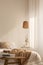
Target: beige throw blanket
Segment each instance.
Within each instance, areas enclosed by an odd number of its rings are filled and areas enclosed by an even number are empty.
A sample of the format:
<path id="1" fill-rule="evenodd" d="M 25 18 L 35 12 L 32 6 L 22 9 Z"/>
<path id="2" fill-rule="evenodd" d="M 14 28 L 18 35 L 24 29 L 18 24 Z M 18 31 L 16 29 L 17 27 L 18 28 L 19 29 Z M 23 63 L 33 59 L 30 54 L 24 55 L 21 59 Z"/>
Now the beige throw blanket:
<path id="1" fill-rule="evenodd" d="M 25 57 L 27 58 L 21 60 L 21 63 L 24 65 L 28 65 L 30 61 L 31 62 L 40 62 L 41 61 L 41 57 L 40 56 L 37 52 L 28 50 L 22 49 L 14 49 L 10 52 L 14 54 L 14 52 L 16 56 L 20 56 Z"/>

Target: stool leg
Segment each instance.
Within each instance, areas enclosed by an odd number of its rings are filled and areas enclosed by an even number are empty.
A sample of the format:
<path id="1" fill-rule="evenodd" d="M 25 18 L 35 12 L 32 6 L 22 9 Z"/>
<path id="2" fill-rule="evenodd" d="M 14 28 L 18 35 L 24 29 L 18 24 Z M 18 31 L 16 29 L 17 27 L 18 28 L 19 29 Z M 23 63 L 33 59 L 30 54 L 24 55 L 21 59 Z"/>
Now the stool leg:
<path id="1" fill-rule="evenodd" d="M 4 65 L 8 65 L 8 61 L 9 60 L 5 59 Z"/>
<path id="2" fill-rule="evenodd" d="M 19 65 L 22 65 L 21 60 L 20 58 L 19 61 Z"/>

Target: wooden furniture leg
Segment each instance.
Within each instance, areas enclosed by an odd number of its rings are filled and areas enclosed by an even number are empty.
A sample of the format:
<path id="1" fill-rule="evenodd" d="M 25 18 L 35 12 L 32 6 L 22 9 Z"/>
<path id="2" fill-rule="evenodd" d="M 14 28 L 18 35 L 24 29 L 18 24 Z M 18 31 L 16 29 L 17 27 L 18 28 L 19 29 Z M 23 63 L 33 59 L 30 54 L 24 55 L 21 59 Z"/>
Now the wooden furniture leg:
<path id="1" fill-rule="evenodd" d="M 19 61 L 19 65 L 22 65 L 21 60 L 20 58 Z"/>
<path id="2" fill-rule="evenodd" d="M 8 60 L 6 58 L 4 64 L 5 65 L 9 64 L 8 63 Z"/>

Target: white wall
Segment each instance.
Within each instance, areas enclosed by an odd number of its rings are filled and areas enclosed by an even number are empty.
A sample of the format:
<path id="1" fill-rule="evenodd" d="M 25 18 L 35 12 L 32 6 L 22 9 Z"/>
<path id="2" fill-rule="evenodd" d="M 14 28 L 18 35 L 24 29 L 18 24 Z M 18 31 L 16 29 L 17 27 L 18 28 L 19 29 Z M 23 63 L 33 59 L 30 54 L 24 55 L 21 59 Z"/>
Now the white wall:
<path id="1" fill-rule="evenodd" d="M 25 19 L 25 15 L 26 11 L 25 11 L 27 7 L 25 7 L 27 3 L 27 1 L 25 0 L 0 0 L 0 41 L 4 41 L 16 43 L 14 44 L 18 47 L 22 46 L 23 43 L 24 45 L 24 41 L 25 37 L 24 39 L 25 33 L 22 27 L 22 24 Z"/>
<path id="2" fill-rule="evenodd" d="M 40 53 L 42 54 L 41 51 L 43 47 L 42 48 L 40 47 L 43 42 L 43 38 L 42 35 L 41 35 L 43 33 L 43 30 L 41 29 L 42 28 L 42 24 L 43 22 L 42 21 L 43 20 L 42 15 L 41 15 L 42 13 L 41 13 L 43 11 L 42 8 L 43 8 L 42 6 L 43 1 L 42 0 L 40 0 L 41 2 L 40 2 L 40 8 L 39 8 L 39 0 L 5 0 L 3 1 L 3 0 L 0 0 L 0 41 L 7 41 L 7 42 L 11 42 L 12 43 L 12 42 L 15 43 L 16 46 L 18 47 L 22 46 L 22 43 L 24 45 L 26 43 L 24 41 L 25 40 L 25 35 L 27 34 L 26 31 L 22 28 L 22 24 L 24 20 L 28 20 L 30 24 L 29 24 L 30 25 L 30 45 L 33 48 L 37 49 L 37 52 L 39 50 Z M 38 16 L 40 20 L 38 20 Z M 42 32 L 40 32 L 41 30 Z M 42 39 L 41 41 L 40 39 Z M 41 26 L 40 26 L 41 23 Z M 30 5 L 32 5 L 30 6 Z M 39 11 L 39 10 L 41 10 Z M 37 26 L 39 26 L 37 27 Z M 39 28 L 37 29 L 37 28 Z M 14 46 L 14 44 L 13 45 Z M 38 9 L 39 8 L 39 9 Z M 40 13 L 40 14 L 39 13 Z M 40 22 L 39 21 L 40 21 Z M 29 32 L 29 31 L 28 32 Z M 40 32 L 40 33 L 39 32 Z M 26 33 L 26 34 L 25 33 Z M 41 34 L 40 33 L 41 33 Z M 41 44 L 40 43 L 41 43 Z M 40 48 L 41 48 L 41 49 Z"/>
<path id="3" fill-rule="evenodd" d="M 0 24 L 0 41 L 7 41 L 15 43 L 17 47 L 22 46 L 21 44 L 25 44 L 24 39 L 25 41 L 25 36 L 27 33 L 26 34 L 27 29 L 26 31 L 22 28 L 22 24 L 24 20 L 28 20 L 29 22 L 29 31 L 28 29 L 29 37 L 28 35 L 30 42 L 30 47 L 35 48 L 33 47 L 37 48 L 37 44 L 33 42 L 37 42 L 37 27 L 36 29 L 37 24 L 36 26 L 37 22 L 36 19 L 37 21 L 36 17 L 37 19 L 36 15 L 37 17 L 36 13 L 37 15 L 37 9 L 36 11 L 37 7 L 37 4 L 38 0 L 6 0 L 2 1 L 4 0 L 0 1 L 0 11 L 1 9 L 0 16 L 1 17 Z M 30 7 L 30 5 L 31 5 L 31 6 Z M 35 24 L 35 27 L 34 25 Z M 35 31 L 34 32 L 34 30 L 35 30 Z M 35 21 L 36 21 L 36 22 L 35 22 Z"/>
<path id="4" fill-rule="evenodd" d="M 39 0 L 39 16 L 38 29 L 38 50 L 41 56 L 43 57 L 43 0 Z"/>

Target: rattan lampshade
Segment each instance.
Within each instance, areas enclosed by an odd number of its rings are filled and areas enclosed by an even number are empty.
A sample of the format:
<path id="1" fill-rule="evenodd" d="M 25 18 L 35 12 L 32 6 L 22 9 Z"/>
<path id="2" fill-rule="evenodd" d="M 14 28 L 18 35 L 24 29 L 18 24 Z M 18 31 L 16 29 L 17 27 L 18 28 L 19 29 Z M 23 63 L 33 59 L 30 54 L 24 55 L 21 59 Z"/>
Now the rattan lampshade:
<path id="1" fill-rule="evenodd" d="M 29 29 L 28 21 L 24 21 L 23 24 L 23 28 L 27 29 L 28 27 Z"/>

